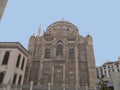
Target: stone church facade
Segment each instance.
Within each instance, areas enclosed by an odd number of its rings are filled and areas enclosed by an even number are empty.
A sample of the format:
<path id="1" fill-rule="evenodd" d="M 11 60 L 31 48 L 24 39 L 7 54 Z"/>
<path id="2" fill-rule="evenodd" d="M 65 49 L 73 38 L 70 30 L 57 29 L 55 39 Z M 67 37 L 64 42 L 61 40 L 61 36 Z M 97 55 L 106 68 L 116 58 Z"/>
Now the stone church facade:
<path id="1" fill-rule="evenodd" d="M 29 53 L 28 60 L 29 61 L 27 65 L 25 79 L 24 83 L 27 84 L 29 84 L 32 80 L 35 85 L 48 85 L 48 83 L 49 83 L 54 86 L 60 86 L 64 85 L 69 86 L 81 86 L 95 87 L 96 83 L 96 76 L 95 61 L 93 49 L 92 38 L 89 34 L 85 37 L 81 36 L 77 27 L 71 23 L 67 21 L 61 20 L 63 21 L 59 21 L 55 22 L 48 26 L 46 32 L 43 33 L 43 35 L 40 35 L 40 29 L 38 30 L 38 34 L 39 35 L 35 36 L 34 35 L 30 37 L 28 49 L 29 49 Z"/>

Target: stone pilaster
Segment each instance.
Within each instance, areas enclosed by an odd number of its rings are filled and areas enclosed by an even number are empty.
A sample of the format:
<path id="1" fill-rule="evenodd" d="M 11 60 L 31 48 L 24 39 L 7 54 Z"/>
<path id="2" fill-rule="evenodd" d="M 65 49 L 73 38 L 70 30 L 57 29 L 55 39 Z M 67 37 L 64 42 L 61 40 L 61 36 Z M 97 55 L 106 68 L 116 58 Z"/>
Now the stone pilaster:
<path id="1" fill-rule="evenodd" d="M 54 85 L 54 79 L 53 81 L 54 77 L 54 66 L 52 66 L 52 75 L 51 84 Z"/>
<path id="2" fill-rule="evenodd" d="M 63 82 L 65 85 L 65 73 L 66 75 L 65 70 L 65 64 L 63 64 Z"/>
<path id="3" fill-rule="evenodd" d="M 96 85 L 96 73 L 95 60 L 93 48 L 92 41 L 92 37 L 91 36 L 87 36 L 86 38 L 88 41 L 88 45 L 86 46 L 87 54 L 88 70 L 89 76 L 89 87 L 95 87 Z"/>
<path id="4" fill-rule="evenodd" d="M 79 86 L 79 82 L 80 84 L 79 79 L 79 69 L 78 56 L 78 49 L 79 48 L 75 47 L 75 60 L 76 72 L 76 86 Z"/>

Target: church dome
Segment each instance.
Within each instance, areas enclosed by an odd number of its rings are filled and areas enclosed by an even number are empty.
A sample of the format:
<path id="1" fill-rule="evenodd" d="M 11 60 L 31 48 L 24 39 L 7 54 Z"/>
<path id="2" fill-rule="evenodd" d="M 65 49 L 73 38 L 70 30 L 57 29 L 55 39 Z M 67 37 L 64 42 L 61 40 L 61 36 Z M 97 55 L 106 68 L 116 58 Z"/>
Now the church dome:
<path id="1" fill-rule="evenodd" d="M 60 20 L 62 21 L 57 21 L 53 23 L 47 27 L 47 31 L 51 31 L 60 30 L 71 30 L 77 32 L 78 32 L 78 28 L 76 26 L 69 22 L 64 20 Z"/>

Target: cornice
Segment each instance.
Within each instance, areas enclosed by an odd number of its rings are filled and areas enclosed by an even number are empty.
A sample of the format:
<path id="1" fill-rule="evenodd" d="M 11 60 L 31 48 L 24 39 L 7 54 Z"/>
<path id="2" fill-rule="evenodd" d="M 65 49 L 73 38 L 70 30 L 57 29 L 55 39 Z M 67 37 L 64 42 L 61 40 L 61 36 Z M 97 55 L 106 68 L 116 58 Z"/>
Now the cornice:
<path id="1" fill-rule="evenodd" d="M 0 42 L 0 48 L 17 48 L 18 49 L 27 56 L 28 56 L 28 50 L 27 49 L 23 47 L 23 45 L 18 42 Z"/>

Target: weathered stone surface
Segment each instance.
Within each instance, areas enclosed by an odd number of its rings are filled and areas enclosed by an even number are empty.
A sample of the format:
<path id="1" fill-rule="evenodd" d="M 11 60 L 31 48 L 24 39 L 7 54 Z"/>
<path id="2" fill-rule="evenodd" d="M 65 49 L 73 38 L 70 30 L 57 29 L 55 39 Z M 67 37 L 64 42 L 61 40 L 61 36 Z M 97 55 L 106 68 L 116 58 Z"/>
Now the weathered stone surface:
<path id="1" fill-rule="evenodd" d="M 54 86 L 61 86 L 64 84 L 66 84 L 68 86 L 86 86 L 93 87 L 95 86 L 96 76 L 95 65 L 95 61 L 92 43 L 92 38 L 89 34 L 85 37 L 80 36 L 78 31 L 79 31 L 77 27 L 69 22 L 65 21 L 58 21 L 48 26 L 48 27 L 45 33 L 41 36 L 32 36 L 30 39 L 29 44 L 29 50 L 30 54 L 29 55 L 31 58 L 28 59 L 31 60 L 31 67 L 29 67 L 29 75 L 31 75 L 29 79 L 25 82 L 28 83 L 31 81 L 32 81 L 36 82 L 34 84 L 48 85 L 48 83 L 52 83 L 50 84 Z M 36 37 L 38 38 L 39 37 L 41 39 L 37 40 L 36 41 Z M 37 63 L 34 62 L 38 61 L 37 62 Z"/>

